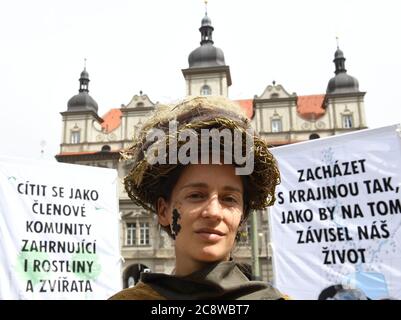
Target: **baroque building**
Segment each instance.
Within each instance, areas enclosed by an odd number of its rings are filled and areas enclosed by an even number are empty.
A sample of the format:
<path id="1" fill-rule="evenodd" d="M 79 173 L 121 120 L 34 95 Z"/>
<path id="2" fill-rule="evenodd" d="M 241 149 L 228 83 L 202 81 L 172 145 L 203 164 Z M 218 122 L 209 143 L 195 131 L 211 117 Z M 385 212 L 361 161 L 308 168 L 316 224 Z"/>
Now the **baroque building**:
<path id="1" fill-rule="evenodd" d="M 85 68 L 79 77 L 79 92 L 68 101 L 67 110 L 61 113 L 63 124 L 60 152 L 55 156 L 58 161 L 63 162 L 117 169 L 120 180 L 119 189 L 119 208 L 121 217 L 120 230 L 121 253 L 123 260 L 122 279 L 124 287 L 134 284 L 138 279 L 140 273 L 148 271 L 170 273 L 174 267 L 174 251 L 172 242 L 166 233 L 160 231 L 155 215 L 133 205 L 124 190 L 122 180 L 130 168 L 130 163 L 119 162 L 120 151 L 130 145 L 133 137 L 150 112 L 157 111 L 158 103 L 152 102 L 148 96 L 141 92 L 135 95 L 128 104 L 110 110 L 103 116 L 98 116 L 98 104 L 89 94 L 89 75 Z M 252 122 L 256 130 L 274 147 L 343 133 L 366 128 L 364 105 L 364 92 L 359 91 L 359 84 L 356 78 L 349 76 L 345 67 L 345 55 L 338 47 L 334 54 L 335 76 L 329 80 L 326 92 L 318 95 L 299 96 L 295 93 L 288 93 L 281 84 L 273 82 L 259 95 L 247 99 L 237 100 Z M 223 51 L 214 46 L 212 23 L 206 12 L 200 26 L 201 39 L 200 46 L 190 53 L 188 60 L 188 68 L 182 70 L 186 85 L 185 95 L 216 95 L 229 96 L 229 88 L 232 83 L 230 68 L 226 63 Z M 272 280 L 270 245 L 269 247 L 267 212 L 256 212 L 258 221 L 259 261 L 261 275 L 264 280 Z M 248 224 L 241 240 L 237 245 L 234 254 L 237 260 L 251 264 L 251 249 L 248 235 L 250 228 Z"/>

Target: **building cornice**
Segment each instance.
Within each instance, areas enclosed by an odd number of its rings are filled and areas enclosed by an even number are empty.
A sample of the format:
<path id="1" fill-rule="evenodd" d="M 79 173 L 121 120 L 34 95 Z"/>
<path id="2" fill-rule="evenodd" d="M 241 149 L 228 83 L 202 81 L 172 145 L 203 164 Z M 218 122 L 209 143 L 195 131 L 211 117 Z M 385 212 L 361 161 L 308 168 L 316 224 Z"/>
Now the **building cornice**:
<path id="1" fill-rule="evenodd" d="M 219 73 L 223 72 L 226 73 L 227 79 L 227 85 L 230 86 L 232 85 L 232 81 L 229 66 L 213 66 L 215 67 L 210 67 L 192 68 L 182 69 L 182 72 L 185 78 L 188 75 L 194 75 L 210 73 Z"/>
<path id="2" fill-rule="evenodd" d="M 340 93 L 326 94 L 326 99 L 340 98 L 355 97 L 364 97 L 366 93 L 367 92 L 354 92 L 352 93 Z"/>
<path id="3" fill-rule="evenodd" d="M 268 104 L 287 102 L 294 102 L 296 103 L 298 97 L 296 96 L 292 96 L 294 97 L 277 98 L 261 99 L 256 98 L 254 99 L 254 103 L 255 105 L 261 103 L 270 103 Z M 277 106 L 276 104 L 275 107 Z"/>
<path id="4" fill-rule="evenodd" d="M 60 112 L 60 114 L 64 117 L 65 117 L 73 115 L 90 115 L 94 117 L 99 123 L 103 123 L 104 121 L 98 114 L 91 110 L 79 110 L 75 111 L 68 111 Z"/>
<path id="5" fill-rule="evenodd" d="M 147 112 L 152 111 L 156 108 L 154 107 L 135 107 L 129 108 L 125 107 L 120 109 L 123 114 L 125 113 L 141 111 L 145 111 Z"/>

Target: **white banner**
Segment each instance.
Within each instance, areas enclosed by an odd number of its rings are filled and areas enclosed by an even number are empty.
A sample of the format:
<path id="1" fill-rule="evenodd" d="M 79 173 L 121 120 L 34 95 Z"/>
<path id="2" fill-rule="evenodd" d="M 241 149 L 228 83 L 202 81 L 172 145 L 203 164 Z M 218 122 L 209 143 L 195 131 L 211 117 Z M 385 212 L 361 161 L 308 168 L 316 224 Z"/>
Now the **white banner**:
<path id="1" fill-rule="evenodd" d="M 116 170 L 77 165 L 0 157 L 0 299 L 106 299 L 121 289 L 120 268 L 121 264 L 119 242 L 119 222 L 117 188 L 118 179 Z"/>
<path id="2" fill-rule="evenodd" d="M 279 290 L 295 299 L 317 299 L 322 290 L 333 284 L 341 284 L 359 288 L 370 298 L 377 299 L 388 297 L 401 299 L 401 142 L 399 126 L 391 126 L 377 129 L 364 130 L 272 149 L 280 167 L 282 182 L 277 191 L 277 201 L 270 212 L 271 236 L 275 284 Z"/>

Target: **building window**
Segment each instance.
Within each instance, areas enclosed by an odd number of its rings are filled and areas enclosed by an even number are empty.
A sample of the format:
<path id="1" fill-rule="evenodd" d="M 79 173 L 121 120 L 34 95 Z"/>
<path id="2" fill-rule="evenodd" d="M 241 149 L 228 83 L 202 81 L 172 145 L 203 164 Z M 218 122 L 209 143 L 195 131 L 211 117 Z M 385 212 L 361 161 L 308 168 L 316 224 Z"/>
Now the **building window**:
<path id="1" fill-rule="evenodd" d="M 128 279 L 128 288 L 135 286 L 135 281 L 134 277 L 130 276 Z"/>
<path id="2" fill-rule="evenodd" d="M 140 223 L 140 233 L 139 244 L 142 245 L 149 245 L 150 241 L 148 240 L 150 239 L 149 234 L 149 223 L 145 222 L 141 222 L 143 223 Z"/>
<path id="3" fill-rule="evenodd" d="M 200 94 L 203 95 L 211 95 L 212 93 L 211 89 L 208 85 L 204 85 L 201 89 L 201 90 Z"/>
<path id="4" fill-rule="evenodd" d="M 352 128 L 353 126 L 353 122 L 352 115 L 350 114 L 348 115 L 343 115 L 342 118 L 343 128 Z"/>
<path id="5" fill-rule="evenodd" d="M 311 140 L 315 139 L 319 139 L 320 138 L 319 134 L 314 133 L 310 135 L 309 138 Z"/>
<path id="6" fill-rule="evenodd" d="M 272 132 L 281 132 L 282 130 L 282 123 L 281 119 L 272 119 L 271 122 Z"/>
<path id="7" fill-rule="evenodd" d="M 130 246 L 134 246 L 137 244 L 136 239 L 136 223 L 127 223 L 126 241 L 126 245 Z"/>
<path id="8" fill-rule="evenodd" d="M 277 93 L 272 93 L 270 96 L 271 99 L 275 99 L 279 98 L 279 94 Z"/>
<path id="9" fill-rule="evenodd" d="M 71 142 L 72 144 L 76 144 L 80 143 L 80 131 L 72 131 L 71 134 Z"/>
<path id="10" fill-rule="evenodd" d="M 146 246 L 150 245 L 150 226 L 148 222 L 135 222 L 133 223 L 127 223 L 126 226 L 126 245 L 129 246 Z"/>

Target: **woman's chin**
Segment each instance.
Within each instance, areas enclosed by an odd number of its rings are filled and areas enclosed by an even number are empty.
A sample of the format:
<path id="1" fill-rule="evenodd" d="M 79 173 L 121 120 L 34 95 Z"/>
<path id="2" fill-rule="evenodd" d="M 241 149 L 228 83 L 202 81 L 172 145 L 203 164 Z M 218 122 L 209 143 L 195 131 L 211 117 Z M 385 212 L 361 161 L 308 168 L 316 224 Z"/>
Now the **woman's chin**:
<path id="1" fill-rule="evenodd" d="M 227 258 L 228 254 L 225 252 L 220 251 L 222 250 L 217 250 L 217 248 L 204 247 L 206 248 L 202 248 L 201 252 L 199 252 L 198 258 L 200 261 L 209 262 L 215 262 L 227 260 Z"/>

